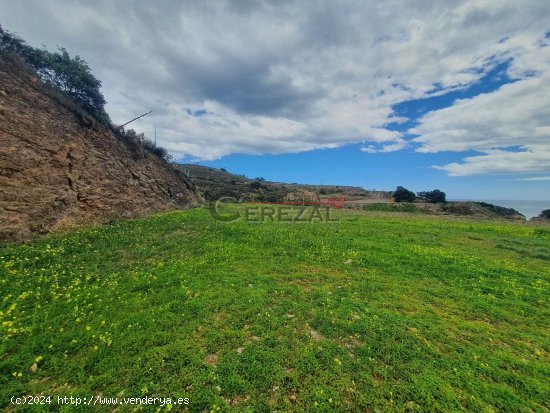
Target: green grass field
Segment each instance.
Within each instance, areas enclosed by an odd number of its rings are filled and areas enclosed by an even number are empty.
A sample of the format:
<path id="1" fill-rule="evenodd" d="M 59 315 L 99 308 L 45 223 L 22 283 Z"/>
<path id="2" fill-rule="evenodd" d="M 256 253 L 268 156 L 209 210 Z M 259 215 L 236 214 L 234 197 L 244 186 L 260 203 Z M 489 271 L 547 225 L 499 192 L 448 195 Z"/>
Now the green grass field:
<path id="1" fill-rule="evenodd" d="M 550 230 L 521 224 L 473 221 L 392 213 L 339 212 L 340 223 L 223 223 L 213 220 L 205 209 L 196 209 L 54 235 L 27 245 L 0 247 L 1 334 L 0 361 L 0 408 L 15 411 L 113 411 L 115 406 L 10 405 L 10 397 L 24 395 L 138 397 L 188 397 L 191 404 L 141 407 L 145 411 L 280 411 L 407 411 L 548 412 L 550 408 Z M 137 407 L 120 405 L 116 411 L 131 411 Z"/>

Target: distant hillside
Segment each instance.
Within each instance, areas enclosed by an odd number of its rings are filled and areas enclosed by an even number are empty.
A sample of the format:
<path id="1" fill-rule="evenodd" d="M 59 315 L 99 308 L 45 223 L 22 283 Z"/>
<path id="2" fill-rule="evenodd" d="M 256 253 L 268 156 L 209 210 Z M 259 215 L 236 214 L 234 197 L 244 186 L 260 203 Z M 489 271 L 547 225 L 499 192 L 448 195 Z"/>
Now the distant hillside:
<path id="1" fill-rule="evenodd" d="M 350 186 L 318 185 L 312 185 L 292 183 L 285 183 L 266 181 L 261 178 L 251 179 L 243 176 L 230 173 L 222 169 L 213 168 L 194 164 L 174 164 L 177 168 L 184 172 L 197 186 L 206 200 L 212 201 L 224 197 L 231 197 L 239 200 L 269 202 L 281 202 L 290 198 L 294 194 L 302 192 L 315 194 L 318 198 L 343 196 L 348 200 L 364 198 L 387 198 L 392 193 L 380 191 L 369 191 L 359 187 Z"/>
<path id="2" fill-rule="evenodd" d="M 98 125 L 91 115 L 53 88 L 42 83 L 35 73 L 14 56 L 0 54 L 0 142 L 0 241 L 25 241 L 37 234 L 87 223 L 103 222 L 116 217 L 139 217 L 150 213 L 194 206 L 201 202 L 201 197 L 192 182 L 163 159 L 143 147 L 139 141 L 123 141 L 108 128 Z"/>
<path id="3" fill-rule="evenodd" d="M 266 181 L 261 178 L 251 179 L 243 176 L 230 173 L 222 169 L 213 168 L 194 164 L 175 164 L 188 178 L 194 182 L 203 196 L 208 201 L 214 201 L 223 197 L 231 197 L 238 201 L 279 202 L 295 203 L 297 202 L 330 204 L 329 198 L 336 200 L 343 198 L 343 208 L 382 212 L 421 213 L 421 214 L 466 216 L 479 219 L 498 219 L 525 220 L 524 216 L 515 210 L 481 202 L 460 202 L 430 203 L 420 197 L 413 203 L 394 203 L 391 191 L 373 191 L 351 186 L 311 185 L 292 183 L 283 183 Z"/>

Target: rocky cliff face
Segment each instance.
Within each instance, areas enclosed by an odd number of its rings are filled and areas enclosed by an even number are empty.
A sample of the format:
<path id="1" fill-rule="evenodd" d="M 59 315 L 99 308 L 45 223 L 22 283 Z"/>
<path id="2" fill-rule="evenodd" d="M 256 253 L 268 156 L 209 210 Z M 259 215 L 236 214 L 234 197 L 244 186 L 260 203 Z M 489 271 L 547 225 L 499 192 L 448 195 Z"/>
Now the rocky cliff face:
<path id="1" fill-rule="evenodd" d="M 113 217 L 132 218 L 151 213 L 195 206 L 201 203 L 201 197 L 195 187 L 184 175 L 156 156 L 120 141 L 110 130 L 97 126 L 89 115 L 63 101 L 63 97 L 40 83 L 33 74 L 16 61 L 0 56 L 0 241 L 25 241 L 35 235 L 53 230 L 91 223 L 104 222 Z"/>

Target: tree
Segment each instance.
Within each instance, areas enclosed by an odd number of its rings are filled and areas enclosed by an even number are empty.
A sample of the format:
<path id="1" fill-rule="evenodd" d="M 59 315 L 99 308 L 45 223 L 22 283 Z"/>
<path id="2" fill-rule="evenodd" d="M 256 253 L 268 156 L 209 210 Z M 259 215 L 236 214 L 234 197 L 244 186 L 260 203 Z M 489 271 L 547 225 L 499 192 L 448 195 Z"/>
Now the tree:
<path id="1" fill-rule="evenodd" d="M 393 192 L 392 196 L 395 202 L 413 202 L 416 198 L 415 193 L 401 186 L 398 186 L 394 192 Z"/>
<path id="2" fill-rule="evenodd" d="M 436 190 L 419 192 L 416 194 L 420 197 L 427 199 L 429 202 L 434 203 L 445 203 L 446 201 L 446 194 L 438 189 L 434 189 Z"/>

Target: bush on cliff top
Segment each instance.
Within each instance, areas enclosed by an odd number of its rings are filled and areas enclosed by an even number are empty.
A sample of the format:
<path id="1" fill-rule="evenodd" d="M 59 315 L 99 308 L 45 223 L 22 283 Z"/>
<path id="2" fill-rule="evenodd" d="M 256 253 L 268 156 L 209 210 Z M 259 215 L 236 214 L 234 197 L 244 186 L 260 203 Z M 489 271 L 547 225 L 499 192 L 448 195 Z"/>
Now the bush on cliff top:
<path id="1" fill-rule="evenodd" d="M 28 45 L 20 38 L 6 31 L 0 25 L 0 52 L 14 54 L 18 56 L 33 69 L 44 82 L 58 89 L 93 115 L 97 121 L 103 125 L 108 125 L 110 121 L 108 114 L 104 111 L 105 100 L 100 90 L 101 82 L 92 74 L 88 63 L 78 56 L 71 57 L 65 48 L 60 48 L 55 52 L 34 48 Z"/>

